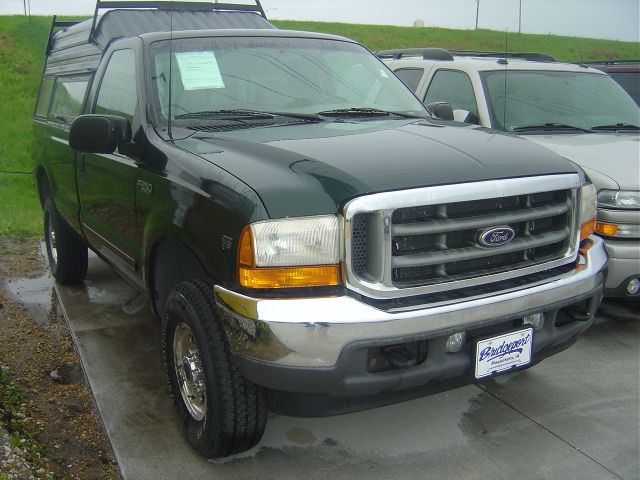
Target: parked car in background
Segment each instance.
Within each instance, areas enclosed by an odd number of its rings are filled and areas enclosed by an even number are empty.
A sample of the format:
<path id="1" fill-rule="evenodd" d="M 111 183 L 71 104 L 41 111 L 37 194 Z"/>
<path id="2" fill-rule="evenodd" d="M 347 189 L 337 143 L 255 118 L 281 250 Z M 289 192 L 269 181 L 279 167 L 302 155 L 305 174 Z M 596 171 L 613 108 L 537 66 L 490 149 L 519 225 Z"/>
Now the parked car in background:
<path id="1" fill-rule="evenodd" d="M 434 48 L 397 50 L 378 52 L 378 56 L 437 114 L 460 121 L 517 134 L 546 147 L 582 166 L 598 189 L 598 218 L 597 231 L 605 240 L 610 257 L 609 272 L 605 290 L 607 296 L 640 296 L 640 110 L 626 92 L 610 77 L 598 69 L 582 65 L 559 63 L 551 56 L 539 53 L 511 52 L 507 54 L 495 52 L 450 51 Z"/>
<path id="2" fill-rule="evenodd" d="M 630 60 L 626 61 L 618 60 L 610 61 L 593 61 L 585 62 L 585 64 L 602 71 L 608 74 L 634 99 L 636 103 L 640 105 L 640 60 Z"/>

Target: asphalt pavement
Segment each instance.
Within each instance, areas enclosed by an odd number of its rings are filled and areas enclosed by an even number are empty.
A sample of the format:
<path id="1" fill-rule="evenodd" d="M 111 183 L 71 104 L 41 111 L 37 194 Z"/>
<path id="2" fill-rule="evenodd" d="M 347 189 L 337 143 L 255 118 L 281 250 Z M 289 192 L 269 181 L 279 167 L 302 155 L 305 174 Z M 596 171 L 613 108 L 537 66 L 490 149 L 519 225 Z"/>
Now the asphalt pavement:
<path id="1" fill-rule="evenodd" d="M 82 360 L 84 368 L 124 480 L 203 479 L 309 479 L 492 479 L 640 479 L 639 453 L 640 449 L 640 317 L 638 302 L 606 301 L 597 314 L 602 322 L 583 335 L 574 346 L 528 370 L 500 376 L 487 382 L 399 404 L 341 416 L 309 419 L 270 414 L 265 434 L 259 445 L 247 452 L 215 462 L 201 458 L 184 439 L 171 405 L 161 363 L 159 326 L 141 297 L 98 259 L 93 256 L 85 284 L 74 287 L 55 286 Z"/>

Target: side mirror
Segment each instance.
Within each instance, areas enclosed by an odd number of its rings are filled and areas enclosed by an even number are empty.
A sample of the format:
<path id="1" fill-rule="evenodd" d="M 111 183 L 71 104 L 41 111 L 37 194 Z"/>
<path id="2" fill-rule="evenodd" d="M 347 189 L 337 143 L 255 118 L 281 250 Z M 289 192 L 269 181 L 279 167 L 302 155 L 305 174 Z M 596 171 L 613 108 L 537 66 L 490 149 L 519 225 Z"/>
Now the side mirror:
<path id="1" fill-rule="evenodd" d="M 452 106 L 447 102 L 434 102 L 426 105 L 427 108 L 437 117 L 444 120 L 454 120 L 454 116 Z"/>
<path id="2" fill-rule="evenodd" d="M 479 125 L 480 123 L 478 118 L 476 114 L 467 110 L 457 109 L 453 111 L 454 120 L 460 122 Z"/>
<path id="3" fill-rule="evenodd" d="M 110 115 L 80 115 L 72 122 L 69 137 L 69 145 L 74 149 L 84 153 L 113 153 L 119 145 L 130 142 L 132 137 L 130 121 L 120 116 Z"/>

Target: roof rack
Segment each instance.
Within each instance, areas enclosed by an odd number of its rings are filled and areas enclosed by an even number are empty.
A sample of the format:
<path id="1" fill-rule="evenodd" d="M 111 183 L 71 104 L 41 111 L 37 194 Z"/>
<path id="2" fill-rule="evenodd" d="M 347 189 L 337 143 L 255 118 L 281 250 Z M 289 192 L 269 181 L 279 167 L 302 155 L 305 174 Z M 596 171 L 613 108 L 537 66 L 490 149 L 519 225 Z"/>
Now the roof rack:
<path id="1" fill-rule="evenodd" d="M 48 38 L 45 55 L 48 55 L 52 47 L 52 41 L 53 35 L 57 30 L 59 28 L 66 28 L 80 23 L 80 21 L 58 21 L 56 15 L 54 15 L 52 21 Z"/>
<path id="2" fill-rule="evenodd" d="M 450 50 L 449 52 L 454 55 L 459 56 L 487 57 L 508 58 L 514 58 L 523 59 L 528 61 L 549 62 L 557 62 L 556 58 L 548 54 L 535 52 L 506 52 L 486 51 L 464 50 Z"/>
<path id="3" fill-rule="evenodd" d="M 441 48 L 410 48 L 406 49 L 385 50 L 376 52 L 376 55 L 381 58 L 387 58 L 400 59 L 405 56 L 422 56 L 423 59 L 428 60 L 432 60 L 453 61 L 453 57 L 449 51 Z"/>
<path id="4" fill-rule="evenodd" d="M 209 2 L 187 1 L 186 2 L 165 0 L 161 1 L 127 1 L 97 0 L 91 28 L 89 35 L 89 40 L 91 43 L 95 32 L 99 9 L 145 9 L 168 10 L 193 11 L 206 11 L 219 10 L 253 12 L 259 13 L 266 21 L 267 18 L 259 0 L 253 0 L 256 5 L 218 2 Z"/>
<path id="5" fill-rule="evenodd" d="M 634 59 L 636 60 L 628 59 L 624 60 L 610 59 L 605 60 L 594 60 L 577 62 L 578 64 L 585 65 L 590 65 L 594 64 L 603 65 L 612 65 L 630 63 L 640 63 L 640 59 Z"/>
<path id="6" fill-rule="evenodd" d="M 429 47 L 427 48 L 415 48 L 388 50 L 379 51 L 375 54 L 381 58 L 391 58 L 396 60 L 408 56 L 420 56 L 426 60 L 454 61 L 453 56 L 494 57 L 503 59 L 510 58 L 518 58 L 530 61 L 547 62 L 558 62 L 555 58 L 549 54 L 533 52 L 505 52 L 487 51 L 465 50 L 448 50 L 440 48 Z"/>

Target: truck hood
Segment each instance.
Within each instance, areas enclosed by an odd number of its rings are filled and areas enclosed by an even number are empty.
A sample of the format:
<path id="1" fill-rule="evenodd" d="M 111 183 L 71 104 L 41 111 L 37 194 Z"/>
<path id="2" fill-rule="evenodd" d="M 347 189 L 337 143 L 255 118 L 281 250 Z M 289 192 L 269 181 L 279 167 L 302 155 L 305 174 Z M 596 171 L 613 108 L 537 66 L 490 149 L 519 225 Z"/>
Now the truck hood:
<path id="1" fill-rule="evenodd" d="M 609 188 L 627 190 L 640 190 L 640 135 L 629 133 L 597 133 L 587 134 L 553 135 L 527 135 L 523 137 L 545 147 L 578 164 L 583 168 L 598 188 Z"/>
<path id="2" fill-rule="evenodd" d="M 518 137 L 478 127 L 446 126 L 428 121 L 404 120 L 345 121 L 276 125 L 222 132 L 200 132 L 177 142 L 176 146 L 199 156 L 236 176 L 257 192 L 272 218 L 337 213 L 344 202 L 359 195 L 392 190 L 506 178 L 578 172 L 579 168 L 550 151 Z"/>

